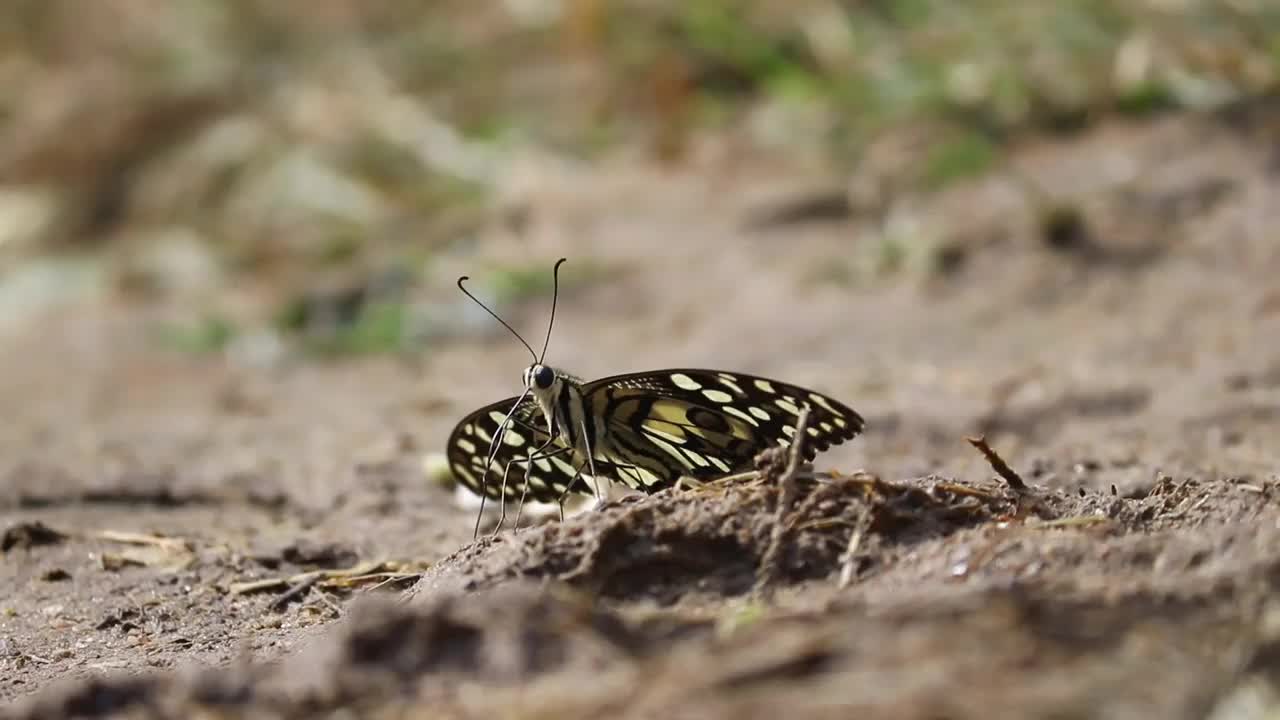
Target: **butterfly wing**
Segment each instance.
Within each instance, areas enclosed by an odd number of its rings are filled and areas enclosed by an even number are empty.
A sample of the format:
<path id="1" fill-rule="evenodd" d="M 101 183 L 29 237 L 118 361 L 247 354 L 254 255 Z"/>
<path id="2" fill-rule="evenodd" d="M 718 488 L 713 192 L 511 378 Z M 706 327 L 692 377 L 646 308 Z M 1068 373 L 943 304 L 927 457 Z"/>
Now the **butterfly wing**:
<path id="1" fill-rule="evenodd" d="M 811 408 L 803 457 L 810 461 L 819 453 L 856 436 L 866 425 L 862 417 L 848 406 L 826 395 L 768 378 L 721 371 L 698 369 L 672 369 L 613 376 L 583 385 L 583 392 L 594 416 L 608 423 L 610 459 L 617 465 L 619 478 L 634 488 L 650 492 L 673 484 L 681 475 L 703 478 L 747 470 L 759 452 L 776 445 L 791 446 L 802 407 Z"/>
<path id="2" fill-rule="evenodd" d="M 508 498 L 519 499 L 523 491 L 527 471 L 529 480 L 528 498 L 542 502 L 556 502 L 573 483 L 573 492 L 590 492 L 583 476 L 577 474 L 572 453 L 560 438 L 552 440 L 530 468 L 528 457 L 548 441 L 550 437 L 544 416 L 532 397 L 511 397 L 480 408 L 463 418 L 455 427 L 447 443 L 447 457 L 453 475 L 470 490 L 493 499 Z M 510 411 L 511 415 L 506 431 L 502 433 L 487 475 L 485 471 L 491 444 Z M 502 477 L 509 467 L 505 484 Z"/>

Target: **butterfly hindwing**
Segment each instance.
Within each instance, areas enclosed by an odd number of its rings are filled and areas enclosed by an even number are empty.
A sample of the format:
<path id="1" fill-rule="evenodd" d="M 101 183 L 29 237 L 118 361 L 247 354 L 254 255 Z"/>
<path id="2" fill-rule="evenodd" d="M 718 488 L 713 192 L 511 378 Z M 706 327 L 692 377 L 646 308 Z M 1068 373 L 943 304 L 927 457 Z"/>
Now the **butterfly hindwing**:
<path id="1" fill-rule="evenodd" d="M 803 458 L 811 461 L 816 454 L 857 435 L 864 426 L 863 418 L 850 408 L 828 396 L 775 380 L 738 373 L 698 369 L 674 369 L 613 376 L 585 384 L 582 392 L 594 415 L 608 423 L 609 436 L 625 481 L 638 489 L 652 491 L 673 484 L 682 474 L 701 479 L 749 469 L 756 454 L 770 446 L 791 445 L 801 410 L 807 405 L 811 410 Z M 627 464 L 640 469 L 628 473 Z M 641 482 L 629 481 L 628 474 Z"/>

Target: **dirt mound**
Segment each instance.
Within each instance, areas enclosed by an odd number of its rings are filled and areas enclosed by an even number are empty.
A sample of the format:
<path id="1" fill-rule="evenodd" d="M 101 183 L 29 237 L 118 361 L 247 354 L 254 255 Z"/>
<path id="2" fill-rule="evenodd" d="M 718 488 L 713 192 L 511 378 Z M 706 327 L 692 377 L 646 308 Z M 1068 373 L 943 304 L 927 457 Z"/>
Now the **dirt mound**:
<path id="1" fill-rule="evenodd" d="M 570 519 L 476 543 L 433 568 L 398 602 L 373 598 L 358 601 L 339 632 L 314 640 L 277 666 L 237 663 L 226 669 L 78 682 L 40 695 L 12 718 L 119 717 L 187 718 L 206 714 L 299 719 L 343 710 L 369 716 L 471 717 L 522 714 L 694 717 L 706 712 L 762 717 L 787 710 L 821 714 L 856 700 L 867 717 L 980 717 L 1044 707 L 1048 696 L 1060 711 L 1088 713 L 1094 692 L 1121 699 L 1141 716 L 1200 717 L 1239 682 L 1242 668 L 1267 669 L 1279 637 L 1269 596 L 1280 574 L 1272 549 L 1280 542 L 1279 494 L 1272 483 L 1159 481 L 1139 497 L 967 484 L 935 476 L 890 483 L 868 475 L 819 477 L 796 484 L 793 502 L 779 515 L 780 481 L 662 492 Z M 779 586 L 778 603 L 760 603 L 749 593 L 764 575 Z M 781 515 L 788 531 L 776 537 L 772 521 Z M 945 650 L 959 646 L 975 647 L 974 657 Z M 779 571 L 762 573 L 772 559 Z"/>

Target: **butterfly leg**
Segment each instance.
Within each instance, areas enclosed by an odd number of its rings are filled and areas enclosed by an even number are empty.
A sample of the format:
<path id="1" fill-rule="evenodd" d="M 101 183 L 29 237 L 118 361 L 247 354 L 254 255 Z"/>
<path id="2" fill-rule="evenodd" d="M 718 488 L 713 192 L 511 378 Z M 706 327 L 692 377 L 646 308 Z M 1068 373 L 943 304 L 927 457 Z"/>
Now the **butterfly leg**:
<path id="1" fill-rule="evenodd" d="M 550 452 L 545 452 L 546 448 L 554 442 L 555 438 L 551 437 L 528 456 L 525 469 L 524 485 L 517 510 L 514 530 L 518 532 L 520 519 L 530 485 L 532 469 L 535 461 L 546 459 L 571 451 L 570 447 L 562 447 Z"/>
<path id="2" fill-rule="evenodd" d="M 560 494 L 557 499 L 557 504 L 559 509 L 560 521 L 564 522 L 565 518 L 563 505 L 565 500 L 575 484 L 581 476 L 582 472 L 588 462 L 584 460 L 577 468 L 573 477 Z"/>
<path id="3" fill-rule="evenodd" d="M 580 422 L 580 431 L 585 451 L 586 460 L 590 468 L 591 475 L 593 479 L 594 492 L 597 503 L 597 507 L 602 501 L 600 489 L 600 477 L 594 465 L 593 452 L 587 439 L 588 435 L 585 420 Z"/>
<path id="4" fill-rule="evenodd" d="M 526 458 L 514 458 L 505 463 L 499 493 L 501 500 L 499 519 L 492 535 L 496 537 L 505 523 L 507 492 L 507 483 L 512 465 L 522 461 L 526 462 L 525 475 L 525 481 L 516 515 L 516 527 L 517 531 L 521 513 L 530 482 L 530 475 L 534 461 L 552 457 L 569 449 L 564 447 L 548 454 L 542 451 L 553 442 L 555 438 L 550 438 Z"/>
<path id="5" fill-rule="evenodd" d="M 500 488 L 500 511 L 498 521 L 491 536 L 496 537 L 501 530 L 505 522 L 506 512 L 506 503 L 507 495 L 506 490 L 509 473 L 511 466 L 517 460 L 511 460 L 505 465 Z"/>

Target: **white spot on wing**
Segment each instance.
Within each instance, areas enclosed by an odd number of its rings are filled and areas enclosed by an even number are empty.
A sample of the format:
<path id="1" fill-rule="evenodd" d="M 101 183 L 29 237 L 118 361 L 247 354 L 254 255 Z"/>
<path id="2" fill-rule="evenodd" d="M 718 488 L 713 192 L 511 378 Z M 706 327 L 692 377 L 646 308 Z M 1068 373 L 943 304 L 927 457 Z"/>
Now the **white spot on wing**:
<path id="1" fill-rule="evenodd" d="M 683 434 L 679 435 L 661 430 L 655 427 L 656 423 L 647 423 L 644 427 L 644 431 L 649 434 L 654 435 L 678 445 L 682 445 L 687 441 Z M 683 433 L 678 426 L 674 426 L 679 432 Z M 669 422 L 663 424 L 671 425 Z"/>
<path id="2" fill-rule="evenodd" d="M 730 405 L 723 408 L 725 413 L 746 421 L 755 427 L 759 427 L 759 423 L 755 418 L 736 407 Z M 759 408 L 751 407 L 750 410 L 754 413 Z M 767 413 L 763 413 L 767 416 L 761 419 L 768 420 Z"/>
<path id="3" fill-rule="evenodd" d="M 720 458 L 713 456 L 709 456 L 708 459 L 719 471 L 728 473 L 730 470 L 729 465 Z"/>
<path id="4" fill-rule="evenodd" d="M 567 462 L 559 456 L 551 456 L 550 461 L 555 464 L 556 468 L 571 478 L 575 474 L 577 470 L 574 466 Z"/>
<path id="5" fill-rule="evenodd" d="M 763 421 L 768 421 L 772 418 L 767 411 L 762 408 L 755 406 L 751 406 L 749 409 L 750 413 L 757 418 Z"/>
<path id="6" fill-rule="evenodd" d="M 477 450 L 476 445 L 465 438 L 458 438 L 455 443 L 468 453 L 475 453 Z"/>
<path id="7" fill-rule="evenodd" d="M 682 373 L 674 373 L 669 377 L 676 386 L 686 390 L 695 391 L 702 389 L 702 385 L 687 375 Z"/>
<path id="8" fill-rule="evenodd" d="M 479 488 L 479 482 L 476 476 L 472 473 L 470 469 L 465 466 L 459 466 L 453 469 L 465 480 L 467 485 L 474 488 Z"/>
<path id="9" fill-rule="evenodd" d="M 756 379 L 754 382 L 755 387 L 762 391 L 776 394 L 776 390 L 768 380 Z"/>
<path id="10" fill-rule="evenodd" d="M 673 458 L 685 466 L 689 466 L 689 459 L 674 445 L 658 437 L 650 437 L 649 439 L 652 444 L 665 452 Z M 652 481 L 645 481 L 645 484 L 652 484 Z M 693 453 L 694 457 L 697 458 L 697 453 Z M 656 476 L 649 475 L 656 480 Z"/>
<path id="11" fill-rule="evenodd" d="M 737 383 L 737 379 L 726 373 L 719 373 L 717 376 L 721 384 L 729 388 L 738 395 L 746 395 L 742 389 Z"/>
<path id="12" fill-rule="evenodd" d="M 787 399 L 781 398 L 775 399 L 775 404 L 784 411 L 797 416 L 800 414 L 800 410 L 794 403 Z"/>
<path id="13" fill-rule="evenodd" d="M 658 482 L 660 478 L 652 472 L 643 468 L 637 468 L 634 469 L 639 475 L 642 482 L 646 485 L 651 486 Z"/>
<path id="14" fill-rule="evenodd" d="M 835 415 L 840 415 L 841 413 L 832 406 L 826 397 L 823 396 L 816 393 L 809 393 L 810 400 Z"/>
<path id="15" fill-rule="evenodd" d="M 732 402 L 733 398 L 729 393 L 720 390 L 710 389 L 706 389 L 701 392 L 706 398 L 716 403 L 725 404 Z"/>
<path id="16" fill-rule="evenodd" d="M 795 436 L 795 427 L 788 425 L 782 427 L 783 434 L 789 438 Z"/>

